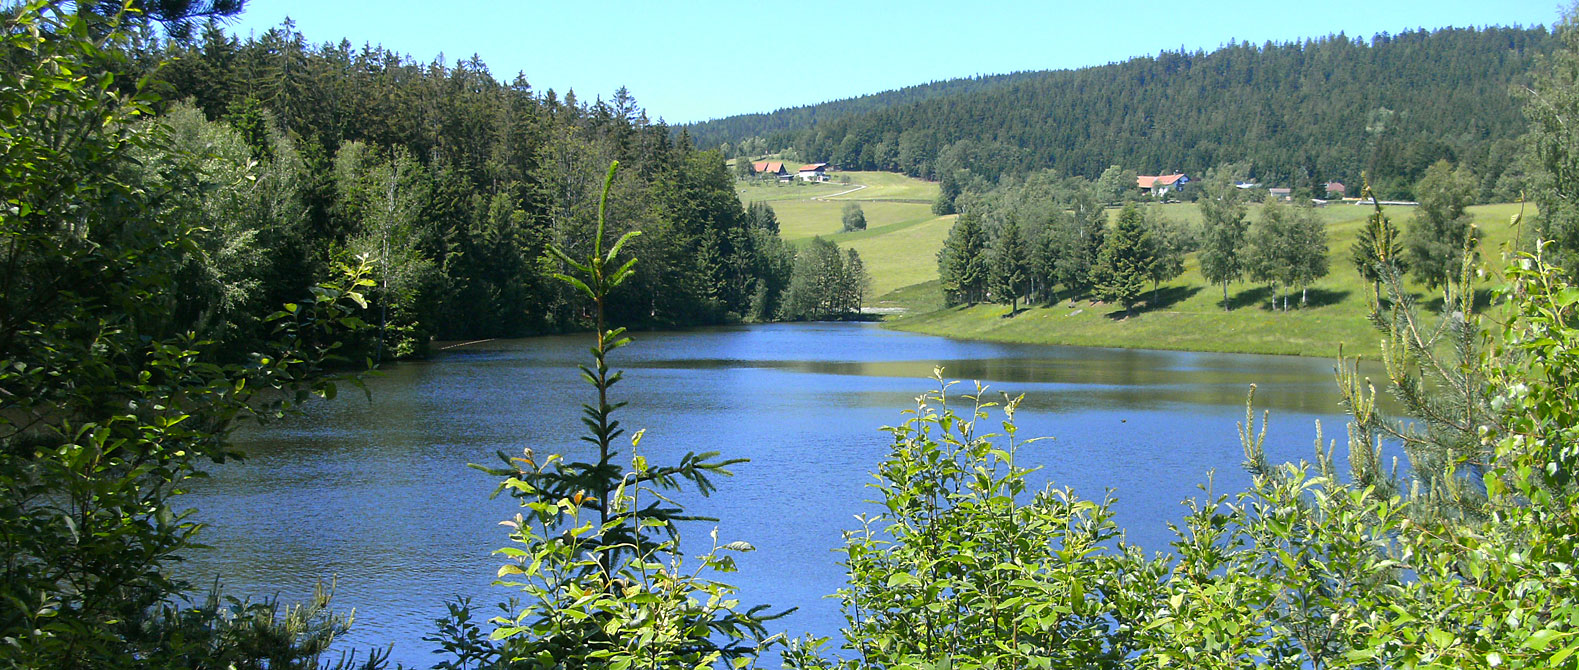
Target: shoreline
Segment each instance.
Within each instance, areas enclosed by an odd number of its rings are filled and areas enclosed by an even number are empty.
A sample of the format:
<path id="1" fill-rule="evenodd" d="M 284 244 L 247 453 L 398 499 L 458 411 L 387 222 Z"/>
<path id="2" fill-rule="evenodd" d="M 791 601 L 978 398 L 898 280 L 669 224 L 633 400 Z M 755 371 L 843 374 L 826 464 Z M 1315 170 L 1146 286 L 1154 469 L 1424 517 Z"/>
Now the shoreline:
<path id="1" fill-rule="evenodd" d="M 1365 317 L 1320 313 L 1319 309 L 1306 310 L 1306 314 L 1253 315 L 1244 321 L 1221 329 L 1219 321 L 1235 318 L 1240 312 L 1261 311 L 1251 305 L 1209 316 L 1191 312 L 1138 312 L 1130 318 L 1146 331 L 1128 334 L 1111 330 L 1118 324 L 1097 323 L 1108 306 L 1099 303 L 1070 310 L 1060 307 L 1039 306 L 1021 309 L 1012 319 L 1002 318 L 1009 307 L 995 304 L 980 304 L 968 307 L 949 307 L 928 311 L 912 311 L 881 320 L 880 326 L 889 330 L 969 341 L 1015 344 L 1208 353 L 1269 355 L 1338 360 L 1341 346 L 1342 357 L 1379 360 L 1381 335 Z M 1300 324 L 1276 323 L 1278 317 L 1321 322 L 1329 328 L 1311 329 L 1326 332 L 1334 324 L 1357 337 L 1338 339 L 1318 336 L 1289 336 L 1300 331 Z M 1077 318 L 1077 328 L 1037 327 L 1054 318 Z"/>

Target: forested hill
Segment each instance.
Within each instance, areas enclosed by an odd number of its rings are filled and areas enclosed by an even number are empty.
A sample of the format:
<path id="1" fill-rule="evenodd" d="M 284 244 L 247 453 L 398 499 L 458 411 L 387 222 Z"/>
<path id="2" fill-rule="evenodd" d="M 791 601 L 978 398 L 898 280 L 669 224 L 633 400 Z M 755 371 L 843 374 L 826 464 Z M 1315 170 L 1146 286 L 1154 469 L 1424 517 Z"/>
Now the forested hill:
<path id="1" fill-rule="evenodd" d="M 1038 78 L 1047 74 L 1043 72 L 1020 72 L 1010 74 L 988 75 L 939 81 L 845 99 L 780 109 L 769 113 L 744 114 L 690 124 L 685 128 L 697 145 L 706 148 L 717 148 L 729 143 L 727 154 L 750 153 L 750 148 L 740 143 L 755 137 L 796 132 L 825 121 L 830 121 L 849 115 L 858 115 L 947 96 L 980 92 L 999 86 Z"/>
<path id="2" fill-rule="evenodd" d="M 1445 29 L 1378 36 L 1367 42 L 1340 35 L 1291 44 L 1234 44 L 1209 53 L 1164 53 L 1100 67 L 1024 74 L 933 97 L 916 90 L 886 106 L 830 116 L 850 101 L 747 117 L 736 117 L 687 126 L 690 135 L 710 147 L 761 136 L 769 150 L 790 149 L 802 160 L 828 161 L 847 169 L 884 169 L 932 179 L 963 166 L 984 177 L 1047 168 L 1094 178 L 1112 164 L 1146 173 L 1175 170 L 1193 173 L 1230 161 L 1251 161 L 1253 174 L 1266 182 L 1354 181 L 1364 169 L 1389 184 L 1409 184 L 1439 157 L 1468 163 L 1481 172 L 1500 169 L 1526 123 L 1511 89 L 1523 80 L 1535 56 L 1549 48 L 1553 39 L 1545 27 Z"/>

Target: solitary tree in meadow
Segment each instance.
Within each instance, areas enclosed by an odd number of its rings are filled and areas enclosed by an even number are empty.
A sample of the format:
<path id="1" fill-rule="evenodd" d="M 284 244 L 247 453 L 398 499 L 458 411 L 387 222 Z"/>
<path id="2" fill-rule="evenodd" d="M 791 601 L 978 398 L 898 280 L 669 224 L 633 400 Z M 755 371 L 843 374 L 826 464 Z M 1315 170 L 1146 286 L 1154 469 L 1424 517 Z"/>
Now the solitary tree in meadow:
<path id="1" fill-rule="evenodd" d="M 848 202 L 842 208 L 842 216 L 843 230 L 847 232 L 866 230 L 867 223 L 864 212 L 859 204 L 854 202 Z"/>

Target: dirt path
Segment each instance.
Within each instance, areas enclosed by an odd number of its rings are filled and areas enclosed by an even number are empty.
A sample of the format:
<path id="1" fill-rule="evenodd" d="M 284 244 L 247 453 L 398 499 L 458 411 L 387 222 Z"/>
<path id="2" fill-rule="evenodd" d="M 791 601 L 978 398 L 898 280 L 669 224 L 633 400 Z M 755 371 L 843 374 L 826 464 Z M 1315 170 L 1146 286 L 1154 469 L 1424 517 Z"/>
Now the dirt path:
<path id="1" fill-rule="evenodd" d="M 814 196 L 808 199 L 815 201 L 825 201 L 867 188 L 867 185 L 863 184 L 855 185 L 855 187 L 845 191 L 821 197 Z"/>

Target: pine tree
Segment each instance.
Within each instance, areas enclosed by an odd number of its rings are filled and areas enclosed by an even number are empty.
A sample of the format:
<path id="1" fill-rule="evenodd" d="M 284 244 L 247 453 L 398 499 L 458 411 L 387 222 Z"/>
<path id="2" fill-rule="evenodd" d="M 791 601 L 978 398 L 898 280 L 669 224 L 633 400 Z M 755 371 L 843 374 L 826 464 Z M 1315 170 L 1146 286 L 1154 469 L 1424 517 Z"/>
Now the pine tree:
<path id="1" fill-rule="evenodd" d="M 1128 203 L 1120 212 L 1114 228 L 1106 238 L 1095 267 L 1098 290 L 1105 300 L 1123 302 L 1127 314 L 1133 312 L 1133 304 L 1143 290 L 1149 269 L 1154 261 L 1152 246 L 1142 213 L 1134 203 Z"/>
<path id="2" fill-rule="evenodd" d="M 994 300 L 1001 303 L 1005 298 L 1011 302 L 1011 316 L 1017 312 L 1018 299 L 1023 295 L 1026 283 L 1029 278 L 1030 254 L 1021 234 L 1018 222 L 1011 219 L 1000 230 L 993 254 L 990 281 Z"/>
<path id="3" fill-rule="evenodd" d="M 1380 205 L 1375 203 L 1375 211 L 1368 219 L 1366 224 L 1360 231 L 1351 249 L 1351 258 L 1359 275 L 1373 285 L 1373 299 L 1379 303 L 1381 299 L 1382 266 L 1391 264 L 1399 273 L 1407 272 L 1403 245 L 1400 239 L 1400 232 L 1383 213 Z M 1362 191 L 1363 197 L 1377 203 L 1367 183 Z"/>
<path id="4" fill-rule="evenodd" d="M 939 255 L 940 278 L 945 294 L 954 305 L 962 302 L 973 305 L 981 300 L 985 290 L 987 277 L 986 258 L 986 236 L 978 217 L 972 213 L 960 216 L 951 230 L 950 235 Z"/>

